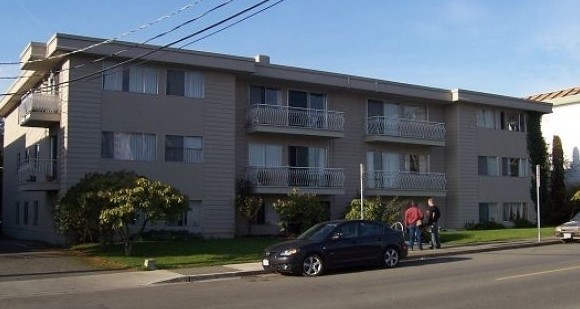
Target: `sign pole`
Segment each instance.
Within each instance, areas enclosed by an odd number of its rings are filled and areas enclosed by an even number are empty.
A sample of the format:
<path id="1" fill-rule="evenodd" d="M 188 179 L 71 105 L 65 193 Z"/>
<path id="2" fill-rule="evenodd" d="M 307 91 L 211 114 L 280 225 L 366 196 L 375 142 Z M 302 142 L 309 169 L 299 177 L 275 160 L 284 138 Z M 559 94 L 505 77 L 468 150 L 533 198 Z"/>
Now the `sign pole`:
<path id="1" fill-rule="evenodd" d="M 360 219 L 363 220 L 364 218 L 363 208 L 365 207 L 363 206 L 364 200 L 364 164 L 361 163 L 360 166 L 360 210 Z"/>
<path id="2" fill-rule="evenodd" d="M 536 165 L 536 188 L 537 208 L 537 216 L 538 242 L 541 242 L 541 232 L 540 211 L 540 165 Z"/>

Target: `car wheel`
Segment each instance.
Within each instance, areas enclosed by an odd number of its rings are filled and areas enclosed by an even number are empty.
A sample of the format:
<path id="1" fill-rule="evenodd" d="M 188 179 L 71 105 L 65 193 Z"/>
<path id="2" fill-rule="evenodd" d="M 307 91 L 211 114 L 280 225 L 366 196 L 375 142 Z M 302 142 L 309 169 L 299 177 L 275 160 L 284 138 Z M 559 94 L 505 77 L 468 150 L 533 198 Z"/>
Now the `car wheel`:
<path id="1" fill-rule="evenodd" d="M 382 260 L 385 267 L 390 268 L 396 267 L 398 264 L 400 260 L 400 256 L 399 252 L 396 248 L 392 247 L 388 247 L 384 252 Z"/>
<path id="2" fill-rule="evenodd" d="M 305 276 L 309 276 L 309 277 L 321 275 L 324 269 L 324 263 L 322 259 L 319 255 L 313 254 L 311 254 L 306 257 L 303 261 L 302 268 L 302 274 Z"/>

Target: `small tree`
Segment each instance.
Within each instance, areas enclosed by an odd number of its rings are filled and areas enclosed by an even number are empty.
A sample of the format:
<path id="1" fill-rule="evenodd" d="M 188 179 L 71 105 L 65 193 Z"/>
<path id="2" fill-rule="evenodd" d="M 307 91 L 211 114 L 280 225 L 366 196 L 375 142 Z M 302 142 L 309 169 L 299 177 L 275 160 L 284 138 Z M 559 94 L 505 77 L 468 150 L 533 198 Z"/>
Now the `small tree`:
<path id="1" fill-rule="evenodd" d="M 248 234 L 251 235 L 252 233 L 251 228 L 252 224 L 252 220 L 256 217 L 263 204 L 263 201 L 261 197 L 255 196 L 250 192 L 250 184 L 247 180 L 239 179 L 238 184 L 237 193 L 235 202 L 238 210 L 241 216 L 246 219 L 248 230 Z"/>
<path id="2" fill-rule="evenodd" d="M 387 201 L 383 201 L 379 195 L 377 197 L 364 200 L 363 211 L 364 219 L 382 221 L 389 223 L 393 223 L 401 220 L 401 206 L 398 202 L 398 197 L 395 197 Z M 349 205 L 349 209 L 345 216 L 346 219 L 360 219 L 360 199 L 353 199 Z"/>
<path id="3" fill-rule="evenodd" d="M 118 171 L 116 172 L 109 172 L 104 174 L 92 173 L 86 175 L 75 185 L 71 187 L 57 203 L 54 213 L 55 223 L 58 232 L 69 236 L 73 242 L 84 242 L 88 241 L 93 242 L 99 239 L 103 243 L 112 233 L 112 226 L 100 222 L 99 216 L 103 210 L 111 206 L 109 200 L 103 193 L 112 190 L 117 190 L 131 185 L 136 177 L 135 173 L 124 171 Z"/>
<path id="4" fill-rule="evenodd" d="M 542 114 L 537 112 L 529 112 L 527 119 L 527 144 L 530 157 L 530 164 L 535 172 L 535 165 L 540 165 L 540 201 L 541 205 L 548 205 L 548 191 L 549 165 L 547 147 L 546 143 L 542 135 L 541 126 L 541 120 Z M 530 191 L 531 199 L 537 203 L 536 190 L 536 181 L 535 177 L 532 177 Z M 544 221 L 548 219 L 549 211 L 546 206 L 541 208 L 541 213 L 537 215 Z"/>
<path id="5" fill-rule="evenodd" d="M 306 194 L 301 194 L 299 189 L 295 188 L 288 194 L 288 198 L 284 200 L 279 199 L 273 203 L 273 207 L 279 216 L 280 220 L 280 225 L 283 231 L 288 235 L 296 235 L 304 231 L 314 224 L 324 221 L 329 215 L 327 210 L 316 195 Z"/>
<path id="6" fill-rule="evenodd" d="M 180 214 L 188 210 L 188 206 L 187 197 L 181 194 L 178 190 L 158 181 L 152 181 L 144 177 L 140 177 L 135 179 L 133 186 L 106 193 L 113 206 L 101 211 L 100 220 L 103 224 L 111 225 L 119 234 L 124 243 L 124 250 L 126 257 L 131 254 L 134 241 L 140 237 L 148 223 L 152 220 L 176 218 Z M 133 226 L 139 224 L 135 230 Z"/>
<path id="7" fill-rule="evenodd" d="M 565 198 L 566 192 L 564 170 L 564 155 L 561 141 L 559 136 L 554 136 L 552 146 L 552 165 L 550 181 L 550 219 L 549 223 L 556 224 L 568 219 L 569 211 Z"/>

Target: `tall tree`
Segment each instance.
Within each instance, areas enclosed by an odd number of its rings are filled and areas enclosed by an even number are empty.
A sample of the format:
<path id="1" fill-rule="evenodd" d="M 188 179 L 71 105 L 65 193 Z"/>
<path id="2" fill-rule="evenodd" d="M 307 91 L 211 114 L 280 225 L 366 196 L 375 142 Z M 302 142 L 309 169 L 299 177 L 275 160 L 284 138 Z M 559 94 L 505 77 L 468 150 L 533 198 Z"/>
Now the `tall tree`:
<path id="1" fill-rule="evenodd" d="M 539 215 L 543 222 L 546 220 L 550 212 L 547 208 L 548 202 L 548 190 L 549 164 L 547 146 L 541 131 L 541 118 L 542 114 L 537 112 L 529 112 L 527 119 L 527 129 L 528 127 L 527 138 L 528 150 L 530 158 L 530 164 L 534 172 L 536 164 L 540 166 L 540 200 L 541 210 Z M 536 181 L 535 177 L 532 177 L 532 184 L 530 188 L 531 198 L 533 201 L 537 203 L 536 196 Z"/>
<path id="2" fill-rule="evenodd" d="M 553 138 L 552 149 L 552 165 L 550 181 L 550 207 L 551 213 L 549 217 L 550 223 L 554 224 L 566 221 L 570 211 L 566 202 L 566 193 L 564 169 L 564 158 L 561 140 L 559 136 L 555 135 Z"/>

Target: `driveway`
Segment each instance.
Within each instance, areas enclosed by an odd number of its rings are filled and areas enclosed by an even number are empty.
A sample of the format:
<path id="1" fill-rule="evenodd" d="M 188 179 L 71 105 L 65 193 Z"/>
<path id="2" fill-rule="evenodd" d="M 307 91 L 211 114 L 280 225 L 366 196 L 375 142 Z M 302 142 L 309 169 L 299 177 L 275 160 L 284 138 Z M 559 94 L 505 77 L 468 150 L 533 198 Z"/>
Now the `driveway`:
<path id="1" fill-rule="evenodd" d="M 84 274 L 91 272 L 100 271 L 97 267 L 90 265 L 85 259 L 71 255 L 68 251 L 41 243 L 28 241 L 0 238 L 0 281 L 27 280 L 37 278 L 44 278 L 56 276 L 68 276 L 78 274 Z"/>

